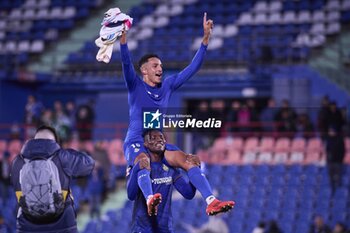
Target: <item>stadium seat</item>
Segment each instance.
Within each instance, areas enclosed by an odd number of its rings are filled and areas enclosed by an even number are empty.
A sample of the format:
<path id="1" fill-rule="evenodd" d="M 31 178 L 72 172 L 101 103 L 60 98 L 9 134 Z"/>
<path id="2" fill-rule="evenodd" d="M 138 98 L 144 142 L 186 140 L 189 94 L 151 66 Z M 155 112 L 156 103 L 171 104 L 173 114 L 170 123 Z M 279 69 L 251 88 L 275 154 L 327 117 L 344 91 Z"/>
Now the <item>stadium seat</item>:
<path id="1" fill-rule="evenodd" d="M 340 1 L 336 0 L 332 0 L 328 1 L 326 6 L 325 7 L 328 11 L 335 10 L 339 10 L 340 8 Z"/>
<path id="2" fill-rule="evenodd" d="M 267 152 L 268 151 L 264 152 L 259 152 L 258 156 L 257 154 L 256 164 L 272 164 L 273 159 L 273 155 L 272 152 Z"/>
<path id="3" fill-rule="evenodd" d="M 288 138 L 280 138 L 276 140 L 276 142 L 274 150 L 275 153 L 274 158 L 273 160 L 275 164 L 284 163 L 286 163 L 288 160 L 288 154 L 290 150 L 290 139 Z"/>
<path id="4" fill-rule="evenodd" d="M 305 150 L 306 144 L 306 142 L 304 138 L 296 138 L 292 140 L 292 141 L 290 149 L 290 154 L 289 163 L 293 164 L 294 163 L 302 163 L 304 159 Z"/>
<path id="5" fill-rule="evenodd" d="M 321 162 L 322 156 L 321 158 L 321 153 L 316 151 L 311 151 L 313 152 L 307 152 L 305 157 L 304 164 L 320 164 Z"/>
<path id="6" fill-rule="evenodd" d="M 305 151 L 306 143 L 305 139 L 303 138 L 294 138 L 291 143 L 290 152 L 301 152 L 303 153 Z"/>
<path id="7" fill-rule="evenodd" d="M 235 164 L 240 165 L 242 162 L 242 156 L 240 151 L 234 149 L 230 149 L 228 152 L 228 154 L 227 159 L 223 161 L 223 164 L 226 165 L 230 165 Z"/>
<path id="8" fill-rule="evenodd" d="M 317 24 L 313 24 L 313 25 L 310 31 L 312 31 L 310 32 L 317 35 L 318 34 L 325 34 L 326 30 L 325 24 L 323 23 L 315 23 Z"/>
<path id="9" fill-rule="evenodd" d="M 310 23 L 311 21 L 311 16 L 310 11 L 301 11 L 300 13 L 299 11 L 298 18 L 298 23 Z"/>
<path id="10" fill-rule="evenodd" d="M 341 9 L 344 10 L 349 10 L 350 8 L 350 1 L 349 0 L 345 0 L 342 2 Z"/>
<path id="11" fill-rule="evenodd" d="M 278 1 L 271 1 L 269 7 L 269 11 L 272 12 L 277 12 L 282 10 L 282 2 Z"/>
<path id="12" fill-rule="evenodd" d="M 233 149 L 238 151 L 242 151 L 243 149 L 244 142 L 243 138 L 239 137 L 233 137 L 232 139 L 228 139 L 227 144 L 228 142 L 228 148 L 229 150 Z"/>
<path id="13" fill-rule="evenodd" d="M 326 19 L 324 11 L 320 10 L 322 11 L 315 11 L 312 16 L 312 21 L 315 23 L 320 23 L 325 21 Z"/>
<path id="14" fill-rule="evenodd" d="M 243 13 L 243 15 L 242 13 L 237 21 L 237 24 L 240 25 L 249 25 L 253 24 L 254 21 L 253 18 L 252 14 L 248 13 Z"/>
<path id="15" fill-rule="evenodd" d="M 257 137 L 250 137 L 246 139 L 244 146 L 244 151 L 247 152 L 257 152 L 259 149 L 259 141 Z"/>
<path id="16" fill-rule="evenodd" d="M 257 13 L 264 13 L 268 11 L 268 3 L 263 1 L 261 2 L 257 2 L 252 10 Z"/>
<path id="17" fill-rule="evenodd" d="M 283 23 L 287 24 L 288 23 L 293 23 L 297 22 L 296 17 L 296 15 L 294 11 L 288 11 L 286 12 L 285 12 L 282 19 Z"/>
<path id="18" fill-rule="evenodd" d="M 264 137 L 260 140 L 260 144 L 259 151 L 262 152 L 272 152 L 274 148 L 275 144 L 275 142 L 274 138 L 270 137 Z"/>
<path id="19" fill-rule="evenodd" d="M 313 138 L 309 139 L 309 140 L 307 144 L 306 151 L 307 152 L 318 152 L 320 153 L 324 151 L 323 144 L 321 140 L 322 139 L 316 138 Z"/>

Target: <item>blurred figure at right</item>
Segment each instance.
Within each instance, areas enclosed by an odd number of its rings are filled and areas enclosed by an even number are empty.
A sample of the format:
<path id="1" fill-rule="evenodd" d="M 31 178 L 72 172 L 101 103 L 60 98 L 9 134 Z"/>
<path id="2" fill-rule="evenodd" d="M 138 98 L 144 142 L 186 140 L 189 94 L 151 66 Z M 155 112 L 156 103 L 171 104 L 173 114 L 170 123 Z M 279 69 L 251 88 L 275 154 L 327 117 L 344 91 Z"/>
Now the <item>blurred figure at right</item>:
<path id="1" fill-rule="evenodd" d="M 314 222 L 313 223 L 310 227 L 309 233 L 331 233 L 331 231 L 329 227 L 325 224 L 323 219 L 320 215 L 316 215 L 314 218 Z"/>
<path id="2" fill-rule="evenodd" d="M 326 138 L 326 149 L 327 167 L 331 186 L 332 190 L 332 194 L 334 194 L 336 189 L 336 188 L 341 186 L 341 181 L 343 170 L 343 162 L 345 155 L 345 147 L 344 138 L 342 132 L 339 132 L 336 128 L 330 127 L 328 131 L 328 134 Z"/>
<path id="3" fill-rule="evenodd" d="M 348 233 L 349 231 L 348 232 L 344 224 L 339 222 L 337 222 L 334 227 L 332 233 Z"/>

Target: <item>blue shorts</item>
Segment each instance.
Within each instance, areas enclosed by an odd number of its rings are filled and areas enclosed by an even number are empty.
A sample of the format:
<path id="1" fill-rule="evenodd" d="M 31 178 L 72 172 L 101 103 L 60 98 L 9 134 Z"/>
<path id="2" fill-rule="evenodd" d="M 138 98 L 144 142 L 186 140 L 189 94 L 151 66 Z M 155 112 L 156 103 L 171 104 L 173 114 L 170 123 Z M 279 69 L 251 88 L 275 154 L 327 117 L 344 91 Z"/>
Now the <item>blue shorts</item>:
<path id="1" fill-rule="evenodd" d="M 127 142 L 129 143 L 124 143 L 123 147 L 124 153 L 125 158 L 127 162 L 127 166 L 133 166 L 135 158 L 141 153 L 146 153 L 147 155 L 147 151 L 143 144 L 143 142 Z M 166 145 L 165 149 L 169 151 L 180 151 L 180 149 L 176 146 L 175 145 L 166 143 Z"/>

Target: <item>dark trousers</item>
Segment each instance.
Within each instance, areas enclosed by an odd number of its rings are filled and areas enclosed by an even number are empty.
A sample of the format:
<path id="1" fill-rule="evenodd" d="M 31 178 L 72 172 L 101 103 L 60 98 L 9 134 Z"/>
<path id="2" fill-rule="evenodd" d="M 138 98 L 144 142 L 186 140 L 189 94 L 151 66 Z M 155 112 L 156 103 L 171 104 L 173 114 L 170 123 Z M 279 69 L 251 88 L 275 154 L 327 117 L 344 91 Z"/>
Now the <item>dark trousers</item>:
<path id="1" fill-rule="evenodd" d="M 327 163 L 328 173 L 332 190 L 333 194 L 335 192 L 336 188 L 341 186 L 341 182 L 343 171 L 343 164 L 341 163 Z"/>

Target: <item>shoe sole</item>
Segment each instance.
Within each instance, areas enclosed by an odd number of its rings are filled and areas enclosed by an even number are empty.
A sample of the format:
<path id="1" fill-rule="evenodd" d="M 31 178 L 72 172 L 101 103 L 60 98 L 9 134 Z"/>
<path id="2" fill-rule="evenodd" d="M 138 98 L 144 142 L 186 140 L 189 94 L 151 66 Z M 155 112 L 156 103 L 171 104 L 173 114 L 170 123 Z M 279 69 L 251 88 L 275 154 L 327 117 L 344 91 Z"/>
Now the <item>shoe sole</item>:
<path id="1" fill-rule="evenodd" d="M 222 207 L 221 208 L 220 210 L 216 211 L 212 211 L 208 213 L 206 213 L 210 216 L 214 216 L 220 213 L 224 213 L 230 211 L 234 206 L 235 205 L 228 204 Z"/>

